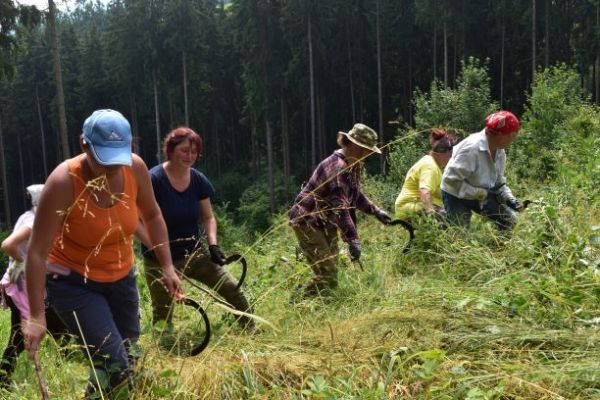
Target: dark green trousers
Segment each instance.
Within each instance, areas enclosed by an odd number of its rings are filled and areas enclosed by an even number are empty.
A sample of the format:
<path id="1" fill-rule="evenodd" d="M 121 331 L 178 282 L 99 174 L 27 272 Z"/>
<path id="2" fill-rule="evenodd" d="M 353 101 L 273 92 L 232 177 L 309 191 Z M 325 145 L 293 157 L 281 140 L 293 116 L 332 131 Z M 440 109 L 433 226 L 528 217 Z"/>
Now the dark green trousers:
<path id="1" fill-rule="evenodd" d="M 215 291 L 236 309 L 243 312 L 252 313 L 253 311 L 246 298 L 240 289 L 236 289 L 237 283 L 223 266 L 213 263 L 207 255 L 201 254 L 174 263 L 176 269 L 184 273 L 186 276 L 204 284 Z M 160 281 L 162 277 L 162 269 L 157 261 L 144 257 L 144 263 L 145 277 L 150 291 L 153 313 L 153 323 L 163 320 L 169 322 L 171 318 L 170 313 L 172 302 L 171 298 Z M 254 326 L 254 322 L 251 318 L 240 316 L 237 320 L 243 328 L 250 328 Z"/>

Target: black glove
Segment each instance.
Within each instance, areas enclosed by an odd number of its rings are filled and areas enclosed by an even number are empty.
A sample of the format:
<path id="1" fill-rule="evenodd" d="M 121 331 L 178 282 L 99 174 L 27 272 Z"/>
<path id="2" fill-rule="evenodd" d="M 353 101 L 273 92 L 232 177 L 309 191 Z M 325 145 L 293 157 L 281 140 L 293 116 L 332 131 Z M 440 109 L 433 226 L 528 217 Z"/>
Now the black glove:
<path id="1" fill-rule="evenodd" d="M 392 219 L 385 211 L 381 210 L 379 210 L 379 211 L 375 213 L 375 216 L 382 224 L 387 225 L 392 221 Z"/>
<path id="2" fill-rule="evenodd" d="M 349 243 L 349 249 L 350 257 L 352 261 L 357 261 L 360 259 L 361 255 L 361 247 L 359 242 L 353 242 Z"/>
<path id="3" fill-rule="evenodd" d="M 209 245 L 209 250 L 211 261 L 216 264 L 220 265 L 224 265 L 226 260 L 225 256 L 217 245 Z"/>
<path id="4" fill-rule="evenodd" d="M 516 211 L 520 211 L 523 207 L 522 203 L 516 198 L 515 197 L 511 197 L 507 199 L 506 204 L 507 206 Z"/>

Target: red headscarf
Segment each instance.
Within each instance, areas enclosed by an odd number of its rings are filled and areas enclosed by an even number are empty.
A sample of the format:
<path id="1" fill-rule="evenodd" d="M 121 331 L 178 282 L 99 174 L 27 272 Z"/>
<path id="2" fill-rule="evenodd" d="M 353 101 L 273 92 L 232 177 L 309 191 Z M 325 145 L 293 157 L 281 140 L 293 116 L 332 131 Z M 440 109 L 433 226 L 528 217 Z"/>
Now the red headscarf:
<path id="1" fill-rule="evenodd" d="M 515 132 L 520 129 L 520 124 L 518 118 L 512 113 L 508 111 L 500 111 L 490 115 L 486 117 L 486 128 L 488 132 L 493 133 L 507 134 Z"/>

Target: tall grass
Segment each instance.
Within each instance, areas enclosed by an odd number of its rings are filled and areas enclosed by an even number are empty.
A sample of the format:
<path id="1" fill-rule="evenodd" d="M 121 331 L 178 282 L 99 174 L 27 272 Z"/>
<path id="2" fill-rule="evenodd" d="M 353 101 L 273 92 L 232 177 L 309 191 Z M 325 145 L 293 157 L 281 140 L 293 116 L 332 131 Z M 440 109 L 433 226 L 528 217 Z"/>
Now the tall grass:
<path id="1" fill-rule="evenodd" d="M 475 217 L 469 229 L 439 229 L 433 224 L 420 224 L 412 251 L 402 254 L 407 234 L 399 228 L 382 227 L 372 217 L 359 217 L 359 233 L 362 240 L 364 270 L 343 254 L 339 263 L 339 288 L 330 296 L 290 303 L 291 291 L 312 274 L 302 259 L 296 257 L 296 241 L 283 214 L 274 218 L 270 230 L 251 243 L 248 227 L 237 229 L 229 219 L 222 224 L 230 239 L 228 249 L 242 252 L 249 262 L 249 272 L 244 289 L 254 304 L 256 313 L 273 325 L 261 324 L 257 335 L 240 333 L 231 316 L 204 294 L 187 287 L 189 295 L 201 300 L 209 312 L 214 330 L 211 344 L 199 357 L 183 357 L 165 350 L 151 328 L 149 295 L 144 279 L 138 279 L 142 301 L 142 354 L 131 399 L 600 399 L 600 205 L 598 110 L 582 104 L 574 112 L 570 107 L 559 122 L 562 136 L 552 141 L 554 152 L 543 152 L 543 136 L 527 136 L 508 158 L 519 163 L 509 178 L 520 198 L 534 200 L 511 234 L 500 234 L 487 222 Z M 48 339 L 42 345 L 41 358 L 51 397 L 59 399 L 81 399 L 88 368 L 74 345 L 61 350 Z M 381 204 L 390 206 L 401 185 L 402 169 L 414 162 L 408 156 L 419 156 L 416 146 L 409 146 L 409 151 L 393 150 L 391 180 L 367 179 L 367 192 Z M 3 399 L 31 399 L 39 396 L 33 366 L 23 356 L 9 391 L 0 392 Z M 531 106 L 547 103 L 543 76 L 533 90 Z M 533 132 L 545 110 L 537 109 L 528 116 L 525 126 Z M 9 330 L 8 312 L 0 315 L 0 336 L 7 339 Z M 552 176 L 530 167 L 547 163 L 551 157 Z"/>
<path id="2" fill-rule="evenodd" d="M 364 271 L 343 255 L 340 264 L 340 287 L 331 297 L 308 300 L 292 305 L 289 300 L 292 289 L 310 276 L 309 268 L 295 256 L 295 240 L 282 215 L 276 222 L 272 231 L 257 244 L 245 248 L 245 256 L 251 261 L 246 290 L 254 301 L 257 314 L 273 323 L 277 330 L 264 325 L 256 336 L 241 333 L 227 314 L 200 292 L 189 292 L 206 305 L 216 330 L 208 350 L 193 359 L 167 353 L 150 332 L 150 308 L 144 280 L 139 278 L 143 308 L 140 369 L 132 399 L 382 399 L 392 398 L 437 399 L 591 399 L 600 397 L 599 264 L 600 250 L 596 234 L 600 209 L 588 207 L 583 194 L 564 189 L 552 193 L 542 189 L 528 194 L 539 201 L 523 213 L 515 231 L 509 236 L 500 235 L 488 223 L 476 219 L 469 230 L 424 228 L 417 231 L 417 242 L 409 254 L 401 254 L 404 233 L 398 228 L 384 228 L 371 218 L 360 218 L 360 233 L 364 243 Z M 73 345 L 62 351 L 48 339 L 42 347 L 42 364 L 52 398 L 80 399 L 88 369 Z M 14 376 L 15 382 L 10 391 L 0 393 L 4 399 L 38 398 L 33 366 L 23 357 Z M 8 337 L 8 313 L 3 314 L 1 337 Z"/>

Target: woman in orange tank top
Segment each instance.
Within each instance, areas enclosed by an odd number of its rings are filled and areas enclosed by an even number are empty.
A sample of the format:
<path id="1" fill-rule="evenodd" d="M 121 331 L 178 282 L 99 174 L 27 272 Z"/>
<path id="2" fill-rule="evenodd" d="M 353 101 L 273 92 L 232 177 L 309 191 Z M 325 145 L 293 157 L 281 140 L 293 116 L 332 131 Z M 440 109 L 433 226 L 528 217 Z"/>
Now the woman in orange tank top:
<path id="1" fill-rule="evenodd" d="M 132 372 L 133 362 L 128 350 L 136 344 L 139 334 L 139 297 L 135 280 L 132 238 L 137 226 L 138 214 L 146 226 L 150 240 L 163 271 L 163 281 L 172 297 L 181 298 L 180 282 L 175 272 L 168 246 L 158 246 L 168 242 L 167 229 L 154 196 L 147 167 L 141 158 L 131 152 L 131 131 L 129 123 L 119 112 L 112 110 L 96 110 L 84 123 L 80 143 L 83 153 L 60 164 L 49 176 L 42 193 L 33 228 L 26 265 L 27 283 L 31 312 L 31 318 L 25 329 L 25 342 L 30 355 L 34 357 L 46 329 L 44 310 L 44 289 L 46 284 L 48 297 L 53 308 L 92 357 L 91 373 L 85 396 L 109 394 L 114 388 L 125 386 Z M 108 386 L 102 387 L 102 382 L 108 382 Z"/>

